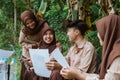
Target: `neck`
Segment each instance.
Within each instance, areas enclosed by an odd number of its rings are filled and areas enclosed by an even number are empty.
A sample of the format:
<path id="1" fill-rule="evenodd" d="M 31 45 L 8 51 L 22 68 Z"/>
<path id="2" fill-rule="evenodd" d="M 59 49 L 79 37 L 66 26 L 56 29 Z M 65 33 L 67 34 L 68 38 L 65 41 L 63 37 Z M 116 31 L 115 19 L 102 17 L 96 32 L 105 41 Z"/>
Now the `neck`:
<path id="1" fill-rule="evenodd" d="M 76 38 L 75 42 L 78 46 L 79 44 L 84 38 L 82 35 L 80 35 Z"/>

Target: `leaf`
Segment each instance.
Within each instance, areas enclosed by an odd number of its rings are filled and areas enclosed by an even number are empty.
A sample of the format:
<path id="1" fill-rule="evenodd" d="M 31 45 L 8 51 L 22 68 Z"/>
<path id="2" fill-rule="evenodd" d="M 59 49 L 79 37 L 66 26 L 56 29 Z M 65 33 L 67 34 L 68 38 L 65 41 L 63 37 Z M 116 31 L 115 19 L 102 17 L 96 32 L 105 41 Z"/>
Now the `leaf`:
<path id="1" fill-rule="evenodd" d="M 41 2 L 41 4 L 38 11 L 40 11 L 43 15 L 45 13 L 47 6 L 47 2 L 43 0 Z"/>

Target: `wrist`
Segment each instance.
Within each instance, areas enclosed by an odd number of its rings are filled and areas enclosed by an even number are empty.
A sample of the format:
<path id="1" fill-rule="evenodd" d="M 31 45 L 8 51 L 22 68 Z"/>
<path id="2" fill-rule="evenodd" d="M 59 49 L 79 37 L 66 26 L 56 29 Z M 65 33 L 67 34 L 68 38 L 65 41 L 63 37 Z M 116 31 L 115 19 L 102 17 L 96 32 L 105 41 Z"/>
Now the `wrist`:
<path id="1" fill-rule="evenodd" d="M 32 44 L 32 48 L 37 48 L 39 46 L 36 44 Z"/>
<path id="2" fill-rule="evenodd" d="M 80 72 L 76 73 L 76 75 L 77 79 L 84 80 L 86 79 L 85 73 L 83 72 L 78 73 Z"/>

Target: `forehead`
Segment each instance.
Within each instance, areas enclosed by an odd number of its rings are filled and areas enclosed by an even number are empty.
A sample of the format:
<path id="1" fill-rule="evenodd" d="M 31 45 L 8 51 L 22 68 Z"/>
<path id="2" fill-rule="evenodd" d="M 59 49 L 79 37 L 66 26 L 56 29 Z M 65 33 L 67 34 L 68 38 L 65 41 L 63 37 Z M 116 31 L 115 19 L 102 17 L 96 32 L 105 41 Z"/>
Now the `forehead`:
<path id="1" fill-rule="evenodd" d="M 47 30 L 44 32 L 48 33 L 49 32 L 53 32 L 51 30 Z"/>
<path id="2" fill-rule="evenodd" d="M 53 31 L 48 29 L 49 30 L 44 31 L 44 35 L 45 34 L 49 33 L 47 34 L 51 33 L 54 34 L 54 32 Z"/>
<path id="3" fill-rule="evenodd" d="M 66 29 L 68 30 L 67 31 L 77 30 L 76 29 L 75 27 L 71 27 Z"/>
<path id="4" fill-rule="evenodd" d="M 26 19 L 25 23 L 27 23 L 33 21 L 33 19 L 29 18 L 27 19 Z"/>

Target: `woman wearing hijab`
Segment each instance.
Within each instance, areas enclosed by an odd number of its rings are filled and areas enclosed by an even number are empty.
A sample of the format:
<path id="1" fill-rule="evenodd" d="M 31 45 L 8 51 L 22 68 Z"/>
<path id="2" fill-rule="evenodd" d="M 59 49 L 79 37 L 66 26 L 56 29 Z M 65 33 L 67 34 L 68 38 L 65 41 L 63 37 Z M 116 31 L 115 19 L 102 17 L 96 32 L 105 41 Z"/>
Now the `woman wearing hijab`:
<path id="1" fill-rule="evenodd" d="M 51 28 L 43 28 L 42 33 L 41 31 L 42 37 L 42 39 L 40 44 L 39 45 L 39 49 L 48 49 L 49 50 L 50 60 L 54 62 L 55 61 L 56 61 L 51 55 L 51 53 L 55 50 L 53 49 L 59 48 L 61 51 L 61 48 L 58 42 L 59 41 L 56 41 L 55 37 L 55 33 L 53 29 Z M 37 79 L 38 80 L 49 80 L 49 78 L 42 77 L 38 76 Z"/>
<path id="2" fill-rule="evenodd" d="M 69 79 L 74 77 L 78 79 L 79 80 L 120 80 L 120 16 L 113 14 L 110 15 L 103 18 L 98 21 L 97 21 L 96 25 L 98 32 L 98 37 L 100 41 L 100 43 L 103 47 L 102 56 L 102 61 L 101 63 L 99 75 L 95 74 L 83 73 L 79 73 L 76 71 L 70 68 L 64 68 L 61 70 L 61 74 L 64 78 Z"/>
<path id="3" fill-rule="evenodd" d="M 25 11 L 21 14 L 21 20 L 23 24 L 23 26 L 20 32 L 19 41 L 19 42 L 23 49 L 22 48 L 22 52 L 21 65 L 22 65 L 21 68 L 21 73 L 20 80 L 26 80 L 28 79 L 24 79 L 25 77 L 26 72 L 24 71 L 28 70 L 29 72 L 29 65 L 30 67 L 28 59 L 29 60 L 30 60 L 29 49 L 30 48 L 37 48 L 39 43 L 41 40 L 41 33 L 44 27 L 45 28 L 49 28 L 49 26 L 47 22 L 42 19 L 37 19 L 37 18 L 32 11 L 28 10 L 27 10 Z M 31 80 L 30 77 L 28 80 Z M 28 75 L 27 75 L 27 76 L 31 77 Z"/>

